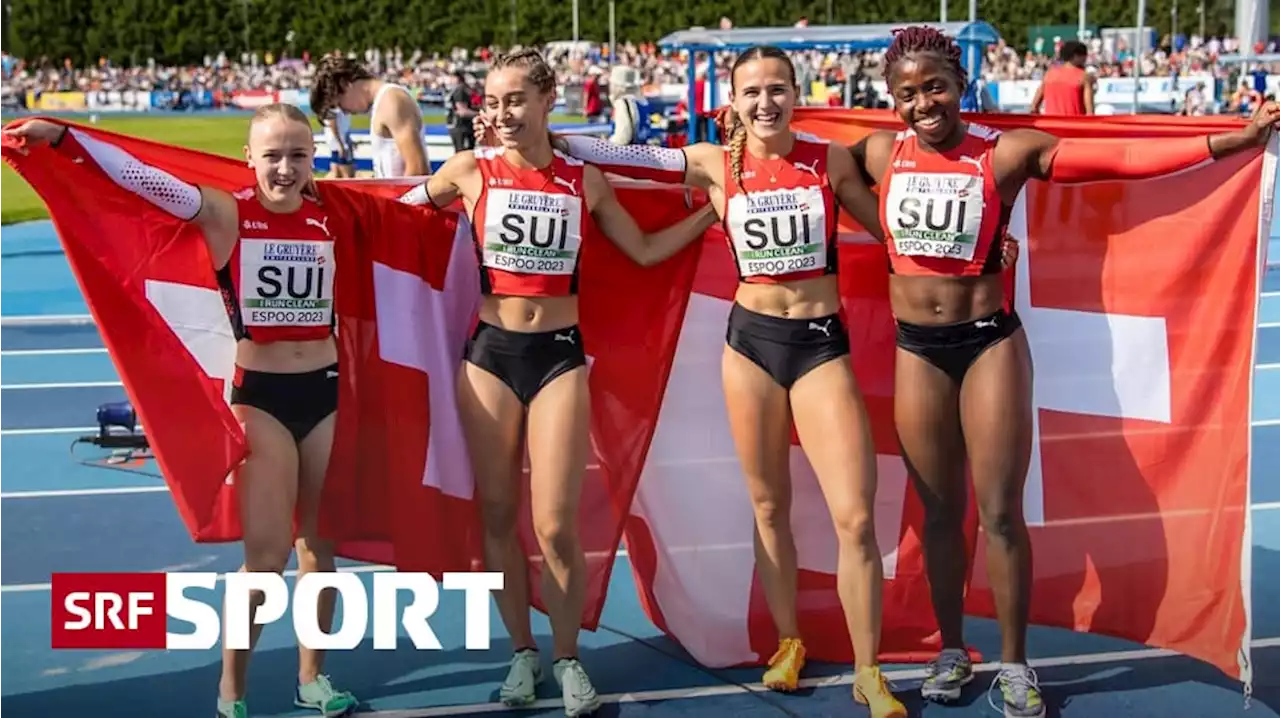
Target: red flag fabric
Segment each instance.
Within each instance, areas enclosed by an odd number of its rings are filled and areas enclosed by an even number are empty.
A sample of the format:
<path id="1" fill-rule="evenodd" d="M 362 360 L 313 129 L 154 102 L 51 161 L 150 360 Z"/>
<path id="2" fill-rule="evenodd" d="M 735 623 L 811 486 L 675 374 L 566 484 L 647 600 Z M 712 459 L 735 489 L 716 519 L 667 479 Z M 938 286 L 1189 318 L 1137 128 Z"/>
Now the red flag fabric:
<path id="1" fill-rule="evenodd" d="M 1035 363 L 1035 451 L 1025 493 L 1035 558 L 1033 622 L 1123 638 L 1187 653 L 1249 682 L 1249 406 L 1256 301 L 1276 169 L 1271 152 L 1252 151 L 1169 176 L 1138 182 L 1061 186 L 1032 181 L 1019 198 L 1010 231 L 1023 245 L 1007 286 L 1030 338 Z M 627 528 L 628 545 L 648 615 L 707 665 L 760 664 L 777 642 L 753 569 L 750 507 L 734 457 L 720 391 L 719 358 L 733 284 L 732 263 L 709 235 L 652 451 Z M 920 542 L 921 506 L 905 478 L 892 422 L 894 333 L 883 250 L 846 214 L 840 251 L 841 286 L 853 349 L 851 361 L 872 417 L 880 470 L 875 516 L 886 572 L 882 660 L 921 658 L 937 646 Z M 799 554 L 801 627 L 812 659 L 848 662 L 853 657 L 834 588 L 835 537 L 813 472 L 793 440 L 793 512 Z M 1144 139 L 1205 134 L 1240 127 L 1240 122 L 1218 118 L 1091 118 L 1074 120 L 993 114 L 969 118 L 1000 130 L 1034 126 L 1061 136 Z M 875 130 L 901 128 L 892 112 L 798 109 L 793 128 L 848 145 Z M 973 567 L 966 608 L 973 616 L 995 616 L 972 499 L 967 524 Z"/>
<path id="2" fill-rule="evenodd" d="M 479 515 L 472 501 L 473 482 L 454 401 L 454 382 L 479 299 L 478 271 L 468 221 L 458 213 L 395 203 L 411 180 L 318 182 L 321 197 L 343 224 L 335 242 L 335 305 L 342 376 L 335 438 L 322 506 L 321 531 L 338 540 L 340 556 L 392 564 L 403 570 L 475 570 L 481 561 Z M 73 270 L 128 393 L 137 408 L 184 523 L 196 541 L 232 541 L 240 537 L 233 483 L 226 478 L 247 451 L 243 434 L 227 404 L 227 382 L 234 365 L 234 342 L 200 231 L 121 188 L 93 167 L 46 147 L 21 148 L 7 144 L 3 156 L 45 200 Z M 698 249 L 688 250 L 657 267 L 641 268 L 606 241 L 583 248 L 580 323 L 590 365 L 593 456 L 581 501 L 581 533 L 590 571 L 585 627 L 597 625 L 630 502 L 644 462 L 696 266 Z M 234 190 L 254 181 L 242 162 L 81 126 L 81 130 L 183 180 Z M 695 197 L 681 189 L 622 184 L 616 192 L 646 232 L 678 222 L 696 209 Z M 521 535 L 530 555 L 534 604 L 540 608 L 538 551 L 527 509 L 522 515 Z"/>
<path id="3" fill-rule="evenodd" d="M 1246 153 L 1170 176 L 1137 182 L 1061 186 L 1032 182 L 1019 199 L 1010 231 L 1023 243 L 1009 293 L 1030 337 L 1035 363 L 1035 452 L 1025 495 L 1036 556 L 1034 622 L 1116 636 L 1188 653 L 1248 682 L 1249 606 L 1249 398 L 1256 302 L 1274 170 L 1274 150 Z M 644 606 L 652 620 L 706 665 L 760 664 L 777 645 L 751 559 L 752 514 L 727 427 L 718 366 L 736 273 L 717 228 L 700 243 L 655 268 L 641 269 L 604 241 L 583 250 L 581 325 L 591 364 L 593 462 L 580 511 L 591 572 L 586 627 L 596 626 L 622 526 Z M 338 435 L 326 493 L 325 524 L 354 556 L 432 571 L 470 568 L 480 555 L 470 479 L 450 389 L 476 297 L 475 261 L 465 220 L 449 212 L 413 209 L 425 243 L 399 241 L 397 212 L 371 196 L 396 196 L 403 187 L 393 182 L 320 182 L 324 194 L 372 231 L 369 245 L 346 241 L 339 257 L 339 336 L 345 365 Z M 183 518 L 196 540 L 231 540 L 224 476 L 244 455 L 243 439 L 224 402 L 223 309 L 208 302 L 213 277 L 198 233 L 73 162 L 42 149 L 26 157 L 7 147 L 4 156 L 44 197 L 105 340 L 149 431 Z M 894 333 L 883 250 L 845 215 L 839 262 L 854 368 L 872 416 L 878 459 L 877 530 L 885 561 L 883 660 L 920 660 L 938 646 L 919 546 L 920 506 L 906 480 L 892 422 Z M 835 541 L 826 507 L 803 452 L 792 446 L 793 510 L 801 568 L 801 625 L 813 660 L 849 661 L 852 656 L 834 587 Z M 1062 136 L 1148 138 L 1209 133 L 1239 125 L 1219 119 L 1118 118 L 1052 119 L 998 114 L 971 118 L 999 129 L 1033 125 Z M 86 129 L 185 179 L 231 188 L 252 181 L 238 162 Z M 891 113 L 800 109 L 795 129 L 849 144 L 872 130 L 899 127 Z M 621 201 L 647 230 L 675 222 L 692 209 L 681 188 L 619 184 Z M 973 509 L 967 526 L 973 565 L 967 608 L 973 615 L 994 615 Z M 538 553 L 526 511 L 520 528 L 530 555 Z"/>

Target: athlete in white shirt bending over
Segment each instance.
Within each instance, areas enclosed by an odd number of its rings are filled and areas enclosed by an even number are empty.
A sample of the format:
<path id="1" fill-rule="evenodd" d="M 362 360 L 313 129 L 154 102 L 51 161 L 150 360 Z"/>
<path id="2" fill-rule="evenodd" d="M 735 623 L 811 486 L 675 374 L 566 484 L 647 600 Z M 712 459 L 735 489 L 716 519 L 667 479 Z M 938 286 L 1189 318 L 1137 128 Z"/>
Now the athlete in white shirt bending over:
<path id="1" fill-rule="evenodd" d="M 430 174 L 423 132 L 422 113 L 416 101 L 405 87 L 377 79 L 360 62 L 344 57 L 331 55 L 323 58 L 318 65 L 311 92 L 312 111 L 323 118 L 330 107 L 337 107 L 348 113 L 368 113 L 370 117 L 370 141 L 373 154 L 374 173 L 376 177 L 422 176 Z"/>

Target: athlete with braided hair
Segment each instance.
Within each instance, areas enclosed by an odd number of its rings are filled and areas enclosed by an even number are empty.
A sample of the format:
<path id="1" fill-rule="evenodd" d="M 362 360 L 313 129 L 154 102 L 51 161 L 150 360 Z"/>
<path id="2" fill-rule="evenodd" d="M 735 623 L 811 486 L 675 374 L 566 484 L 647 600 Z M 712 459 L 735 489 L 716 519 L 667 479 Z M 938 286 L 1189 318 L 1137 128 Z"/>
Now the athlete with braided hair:
<path id="1" fill-rule="evenodd" d="M 557 96 L 555 72 L 535 50 L 523 50 L 496 59 L 485 79 L 484 114 L 490 118 L 499 144 L 456 153 L 427 182 L 406 194 L 402 201 L 447 206 L 461 196 L 476 237 L 483 302 L 458 380 L 458 402 L 481 505 L 486 565 L 506 576 L 496 604 L 516 650 L 499 698 L 511 706 L 532 704 L 543 671 L 530 623 L 527 561 L 517 534 L 522 452 L 527 442 L 533 529 L 544 557 L 543 592 L 554 641 L 553 676 L 561 685 L 566 716 L 578 716 L 597 710 L 601 701 L 577 656 L 587 581 L 585 557 L 578 533 L 579 500 L 590 447 L 590 408 L 585 347 L 579 330 L 578 265 L 581 249 L 602 234 L 636 262 L 645 265 L 662 262 L 696 239 L 714 223 L 714 212 L 707 206 L 673 226 L 645 235 L 618 201 L 601 170 L 554 150 L 547 124 Z"/>
<path id="2" fill-rule="evenodd" d="M 986 542 L 987 567 L 1002 633 L 1002 667 L 995 681 L 1001 689 L 1005 717 L 1037 718 L 1046 712 L 1035 674 L 1026 666 L 1025 645 L 1032 574 L 1030 540 L 1022 513 L 1022 492 L 1031 452 L 1031 354 L 1017 315 L 1005 309 L 998 238 L 1003 238 L 1015 200 L 1029 179 L 1068 182 L 1138 179 L 1162 175 L 1264 144 L 1280 116 L 1280 105 L 1262 106 L 1247 129 L 1205 137 L 1130 141 L 1063 139 L 1030 128 L 1001 132 L 961 119 L 960 100 L 967 81 L 958 44 L 935 28 L 911 27 L 897 32 L 884 58 L 887 83 L 906 130 L 874 132 L 851 150 L 868 183 L 880 186 L 880 224 L 885 234 L 891 267 L 890 298 L 898 326 L 895 399 L 896 425 L 908 468 L 925 506 L 924 547 L 933 605 L 944 645 L 921 688 L 925 699 L 955 700 L 973 675 L 961 634 L 966 557 L 962 525 L 965 513 L 964 460 L 968 459 Z"/>
<path id="3" fill-rule="evenodd" d="M 423 132 L 422 113 L 416 101 L 405 87 L 375 78 L 362 64 L 338 54 L 326 56 L 319 62 L 310 94 L 312 110 L 317 117 L 325 118 L 334 107 L 349 114 L 366 113 L 370 115 L 370 136 L 375 177 L 427 176 L 430 169 Z"/>
<path id="4" fill-rule="evenodd" d="M 762 679 L 767 688 L 794 692 L 807 654 L 799 627 L 797 603 L 798 560 L 791 522 L 791 478 L 789 469 L 792 422 L 827 501 L 838 543 L 837 585 L 856 661 L 854 700 L 868 704 L 875 718 L 906 717 L 906 709 L 891 693 L 878 665 L 883 567 L 874 527 L 875 454 L 866 407 L 853 375 L 837 277 L 837 214 L 842 206 L 874 234 L 879 232 L 875 201 L 846 149 L 789 129 L 799 92 L 793 65 L 785 53 L 772 47 L 755 47 L 739 55 L 731 70 L 732 113 L 726 116 L 728 149 L 707 142 L 674 149 L 642 145 L 619 146 L 604 140 L 574 135 L 560 137 L 574 156 L 620 175 L 690 185 L 706 190 L 724 226 L 739 273 L 739 284 L 730 313 L 722 362 L 723 389 L 736 450 L 754 508 L 756 565 L 780 642 Z"/>

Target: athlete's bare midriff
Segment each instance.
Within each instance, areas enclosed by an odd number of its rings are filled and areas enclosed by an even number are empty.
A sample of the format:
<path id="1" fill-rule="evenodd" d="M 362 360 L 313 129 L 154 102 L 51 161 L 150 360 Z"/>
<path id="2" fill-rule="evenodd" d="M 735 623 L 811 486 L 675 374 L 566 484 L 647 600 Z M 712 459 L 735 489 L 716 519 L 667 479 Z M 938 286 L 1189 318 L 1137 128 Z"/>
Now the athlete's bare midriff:
<path id="1" fill-rule="evenodd" d="M 578 321 L 578 296 L 550 297 L 530 297 L 490 295 L 485 296 L 479 314 L 481 321 L 509 331 L 527 333 L 548 332 L 576 325 Z"/>
<path id="2" fill-rule="evenodd" d="M 963 277 L 891 275 L 889 288 L 892 310 L 896 319 L 912 324 L 927 325 L 944 325 L 976 320 L 998 311 L 1005 301 L 1002 274 Z"/>
<path id="3" fill-rule="evenodd" d="M 842 308 L 837 275 L 827 275 L 819 277 L 777 284 L 751 283 L 739 283 L 734 300 L 747 309 L 756 313 L 785 318 L 806 319 L 827 316 L 838 312 Z"/>
<path id="4" fill-rule="evenodd" d="M 318 370 L 338 362 L 338 354 L 335 341 L 331 338 L 324 339 L 307 341 L 280 341 L 268 343 L 259 343 L 248 340 L 240 340 L 237 345 L 236 361 L 239 366 L 248 370 L 275 373 L 300 373 Z"/>

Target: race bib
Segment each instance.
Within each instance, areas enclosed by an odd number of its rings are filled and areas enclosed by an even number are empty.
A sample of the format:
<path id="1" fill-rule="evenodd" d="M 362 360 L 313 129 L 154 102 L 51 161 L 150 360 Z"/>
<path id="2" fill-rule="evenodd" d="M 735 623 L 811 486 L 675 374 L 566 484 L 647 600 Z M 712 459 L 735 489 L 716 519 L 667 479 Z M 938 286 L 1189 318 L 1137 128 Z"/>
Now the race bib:
<path id="1" fill-rule="evenodd" d="M 780 275 L 825 267 L 827 262 L 827 223 L 822 187 L 808 187 L 743 193 L 732 196 L 728 202 L 729 232 L 740 272 L 743 276 Z"/>
<path id="2" fill-rule="evenodd" d="M 240 244 L 241 310 L 243 323 L 248 326 L 326 326 L 331 324 L 334 271 L 332 242 L 289 240 L 242 239 Z"/>
<path id="3" fill-rule="evenodd" d="M 489 188 L 484 217 L 482 263 L 486 267 L 519 273 L 551 275 L 571 275 L 575 270 L 582 241 L 582 200 L 577 196 L 518 190 L 506 190 Z"/>
<path id="4" fill-rule="evenodd" d="M 895 173 L 892 177 L 886 199 L 886 230 L 892 238 L 898 255 L 948 258 L 967 261 L 974 257 L 983 215 L 983 178 L 975 175 L 936 173 Z"/>

